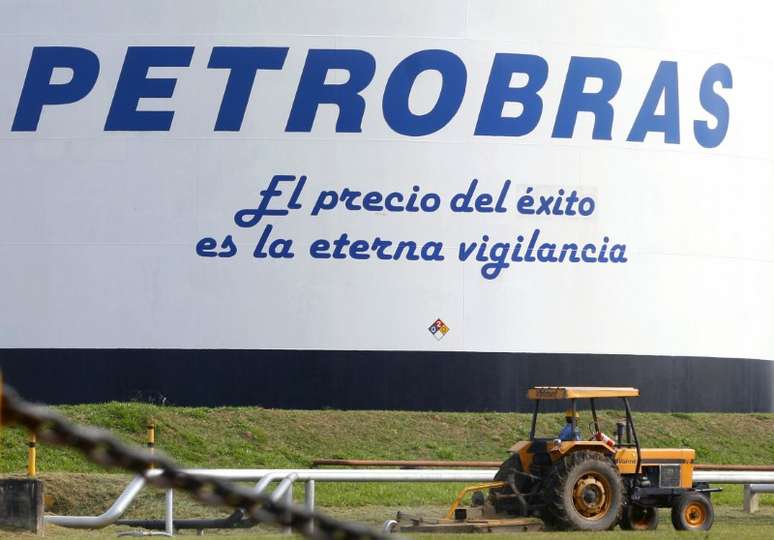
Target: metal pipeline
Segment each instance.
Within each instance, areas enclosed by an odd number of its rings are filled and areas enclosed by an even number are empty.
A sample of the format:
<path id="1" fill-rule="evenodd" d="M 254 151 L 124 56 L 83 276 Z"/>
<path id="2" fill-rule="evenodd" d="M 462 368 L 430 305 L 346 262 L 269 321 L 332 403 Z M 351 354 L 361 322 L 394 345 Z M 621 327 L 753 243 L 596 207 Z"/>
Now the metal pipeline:
<path id="1" fill-rule="evenodd" d="M 249 528 L 255 526 L 257 522 L 248 518 L 242 509 L 238 509 L 230 515 L 224 518 L 200 519 L 186 519 L 172 520 L 172 530 L 188 529 L 199 530 L 221 528 L 225 529 L 232 528 Z M 279 484 L 271 494 L 272 500 L 278 500 L 282 498 L 299 476 L 293 472 L 288 475 L 287 471 L 272 471 L 261 478 L 254 488 L 257 493 L 261 493 L 273 482 L 279 480 Z M 155 530 L 169 530 L 169 520 L 136 520 L 119 520 L 116 524 Z"/>
<path id="2" fill-rule="evenodd" d="M 233 481 L 246 481 L 258 482 L 270 474 L 274 475 L 270 481 L 274 481 L 294 473 L 298 475 L 297 481 L 315 480 L 325 482 L 467 482 L 490 481 L 494 476 L 496 470 L 440 470 L 382 469 L 376 470 L 340 469 L 185 469 L 187 473 Z M 156 470 L 152 470 L 146 473 L 150 476 L 161 474 Z"/>
<path id="3" fill-rule="evenodd" d="M 491 469 L 468 470 L 438 469 L 419 470 L 413 469 L 259 469 L 186 469 L 187 473 L 218 478 L 225 480 L 258 482 L 255 489 L 263 491 L 271 482 L 281 479 L 286 479 L 286 483 L 277 496 L 287 492 L 295 481 L 362 482 L 484 482 L 492 480 L 496 471 Z M 109 509 L 100 516 L 44 516 L 44 522 L 72 528 L 101 528 L 116 522 L 145 484 L 145 477 L 138 476 L 133 479 L 124 491 Z M 765 484 L 774 483 L 774 472 L 764 471 L 697 470 L 693 476 L 695 481 L 718 484 Z M 175 528 L 181 528 L 177 524 L 195 523 L 184 528 L 215 528 L 222 520 L 174 520 Z M 160 470 L 153 469 L 145 473 L 148 477 L 161 474 Z M 307 507 L 314 505 L 313 490 L 307 501 Z M 224 520 L 236 519 L 233 514 Z M 312 491 L 315 484 L 310 484 Z"/>
<path id="4" fill-rule="evenodd" d="M 271 497 L 273 501 L 278 501 L 282 500 L 285 504 L 289 506 L 293 504 L 293 485 L 298 477 L 298 473 L 291 473 L 282 480 L 278 486 L 272 493 Z M 292 534 L 292 528 L 287 524 L 283 529 L 283 533 L 287 535 Z M 290 514 L 286 515 L 287 523 L 290 523 Z"/>
<path id="5" fill-rule="evenodd" d="M 225 529 L 234 528 L 246 528 L 253 527 L 257 522 L 247 519 L 243 510 L 239 509 L 228 516 L 224 518 L 202 519 L 185 519 L 173 520 L 173 529 L 177 530 L 190 529 L 199 530 L 221 528 Z M 165 520 L 118 520 L 115 524 L 143 528 L 153 530 L 165 530 L 167 525 Z"/>
<path id="6" fill-rule="evenodd" d="M 296 473 L 290 473 L 283 478 L 277 487 L 271 494 L 271 500 L 278 501 L 288 492 L 292 493 L 292 485 L 300 476 Z"/>
<path id="7" fill-rule="evenodd" d="M 129 505 L 146 484 L 145 478 L 141 476 L 136 476 L 132 480 L 121 494 L 106 512 L 98 516 L 44 516 L 44 522 L 47 524 L 52 524 L 70 528 L 96 529 L 103 528 L 116 522 L 123 514 Z"/>
<path id="8" fill-rule="evenodd" d="M 297 481 L 312 480 L 326 482 L 484 482 L 493 480 L 496 470 L 486 469 L 431 469 L 425 470 L 409 469 L 272 469 L 190 469 L 185 472 L 235 481 L 258 481 L 273 473 L 272 482 L 293 473 L 298 474 Z M 730 484 L 774 483 L 774 471 L 755 471 L 699 470 L 694 472 L 694 479 L 699 482 Z M 148 474 L 159 474 L 150 470 Z"/>
<path id="9" fill-rule="evenodd" d="M 261 478 L 259 480 L 256 485 L 254 489 L 255 492 L 261 494 L 274 480 L 279 480 L 285 477 L 288 473 L 284 471 L 280 472 L 274 471 L 275 472 L 270 472 Z"/>
<path id="10" fill-rule="evenodd" d="M 774 472 L 736 471 L 707 471 L 702 470 L 694 472 L 693 477 L 696 482 L 701 482 L 723 484 L 751 484 L 774 483 Z"/>

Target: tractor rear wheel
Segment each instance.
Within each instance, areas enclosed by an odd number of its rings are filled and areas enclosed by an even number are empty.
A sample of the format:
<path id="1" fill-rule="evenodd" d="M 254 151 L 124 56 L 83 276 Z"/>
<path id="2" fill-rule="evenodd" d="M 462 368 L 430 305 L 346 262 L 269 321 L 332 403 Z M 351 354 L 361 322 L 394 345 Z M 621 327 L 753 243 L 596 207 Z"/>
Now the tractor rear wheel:
<path id="1" fill-rule="evenodd" d="M 673 525 L 676 530 L 701 531 L 705 531 L 710 529 L 714 521 L 714 510 L 712 504 L 707 497 L 700 493 L 694 492 L 688 492 L 679 497 L 672 508 L 671 515 Z"/>
<path id="2" fill-rule="evenodd" d="M 653 507 L 645 507 L 634 504 L 630 504 L 624 507 L 620 520 L 620 527 L 624 530 L 654 530 L 658 528 L 659 518 L 657 508 Z"/>
<path id="3" fill-rule="evenodd" d="M 545 490 L 545 505 L 541 516 L 548 526 L 562 530 L 584 530 L 599 531 L 611 529 L 618 523 L 623 505 L 623 484 L 617 469 L 611 459 L 597 451 L 575 451 L 555 463 L 546 481 Z"/>

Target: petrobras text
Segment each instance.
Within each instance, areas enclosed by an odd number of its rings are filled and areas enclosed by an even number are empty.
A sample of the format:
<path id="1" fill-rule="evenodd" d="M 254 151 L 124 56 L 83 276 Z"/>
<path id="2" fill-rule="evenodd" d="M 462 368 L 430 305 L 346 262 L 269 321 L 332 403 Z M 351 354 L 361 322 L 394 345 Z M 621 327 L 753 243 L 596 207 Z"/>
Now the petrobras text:
<path id="1" fill-rule="evenodd" d="M 366 107 L 381 107 L 381 118 L 390 130 L 405 137 L 424 137 L 441 131 L 451 122 L 466 99 L 480 100 L 476 122 L 468 128 L 477 137 L 526 137 L 543 121 L 552 123 L 550 138 L 567 139 L 580 136 L 575 130 L 577 117 L 584 112 L 594 118 L 590 135 L 593 140 L 612 140 L 617 111 L 613 102 L 629 72 L 646 68 L 640 65 L 623 66 L 613 58 L 571 55 L 566 71 L 556 73 L 542 55 L 513 52 L 493 52 L 486 86 L 482 96 L 467 95 L 468 69 L 460 55 L 445 49 L 426 49 L 414 51 L 395 64 L 383 66 L 370 51 L 359 49 L 310 48 L 306 52 L 303 67 L 296 77 L 298 81 L 283 132 L 312 132 L 320 105 L 335 105 L 339 111 L 334 124 L 319 128 L 338 133 L 362 133 Z M 266 84 L 266 71 L 282 70 L 290 47 L 276 46 L 216 46 L 201 52 L 194 46 L 174 46 L 127 46 L 111 101 L 104 106 L 104 132 L 163 132 L 172 130 L 176 111 L 169 107 L 158 110 L 143 109 L 141 99 L 165 100 L 173 97 L 177 84 L 196 84 L 188 72 L 195 54 L 208 54 L 207 72 L 228 71 L 220 100 L 207 105 L 214 120 L 212 131 L 240 132 L 254 85 Z M 724 62 L 708 63 L 703 72 L 690 74 L 700 83 L 694 87 L 681 86 L 678 61 L 660 60 L 649 78 L 651 82 L 643 95 L 627 98 L 641 104 L 634 119 L 624 132 L 628 142 L 643 142 L 649 134 L 668 144 L 679 144 L 685 135 L 681 133 L 680 100 L 697 102 L 703 112 L 692 121 L 691 137 L 703 148 L 716 148 L 725 138 L 731 118 L 727 96 L 733 87 L 732 70 Z M 42 130 L 48 108 L 72 105 L 88 97 L 101 75 L 101 58 L 94 50 L 76 46 L 33 46 L 11 128 L 14 133 Z M 439 83 L 434 102 L 424 111 L 416 112 L 411 105 L 412 90 L 419 79 L 432 71 Z M 541 91 L 550 77 L 563 78 L 561 94 L 554 118 L 546 118 Z M 381 104 L 368 101 L 363 94 L 381 68 L 390 72 L 381 93 Z M 57 82 L 55 74 L 63 69 L 69 72 L 69 79 Z M 149 71 L 163 67 L 170 76 L 155 76 Z"/>

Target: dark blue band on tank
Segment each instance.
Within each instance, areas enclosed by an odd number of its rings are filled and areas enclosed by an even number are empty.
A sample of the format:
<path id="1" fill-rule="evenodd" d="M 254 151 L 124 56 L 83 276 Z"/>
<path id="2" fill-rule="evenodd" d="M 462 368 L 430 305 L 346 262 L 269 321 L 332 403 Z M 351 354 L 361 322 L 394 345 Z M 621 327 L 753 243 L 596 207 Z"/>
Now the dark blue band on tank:
<path id="1" fill-rule="evenodd" d="M 722 411 L 733 412 L 774 411 L 774 361 L 722 358 L 583 354 L 359 351 L 280 350 L 81 349 L 1 349 L 0 366 L 5 380 L 30 400 L 54 404 L 118 401 L 148 401 L 187 406 L 255 405 L 271 408 L 315 408 L 474 411 L 530 411 L 525 391 L 532 385 L 633 386 L 641 389 L 641 397 L 632 402 L 637 411 Z"/>

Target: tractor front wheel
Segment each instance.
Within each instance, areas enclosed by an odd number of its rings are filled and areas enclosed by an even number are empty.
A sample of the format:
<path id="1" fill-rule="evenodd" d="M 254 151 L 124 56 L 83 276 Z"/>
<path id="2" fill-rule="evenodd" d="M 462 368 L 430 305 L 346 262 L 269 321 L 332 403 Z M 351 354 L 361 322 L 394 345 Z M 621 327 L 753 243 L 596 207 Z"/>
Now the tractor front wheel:
<path id="1" fill-rule="evenodd" d="M 519 454 L 515 453 L 502 464 L 494 478 L 495 481 L 503 481 L 510 485 L 499 488 L 494 488 L 490 490 L 490 497 L 497 513 L 505 513 L 512 516 L 521 517 L 526 517 L 528 514 L 528 508 L 522 503 L 524 494 L 528 491 L 529 485 L 529 479 L 521 474 L 523 470 Z M 521 500 L 514 492 L 513 487 L 517 489 L 522 496 Z"/>
<path id="2" fill-rule="evenodd" d="M 654 530 L 658 528 L 659 518 L 657 508 L 653 507 L 645 507 L 634 504 L 629 504 L 623 510 L 620 521 L 620 527 L 624 530 Z"/>
<path id="3" fill-rule="evenodd" d="M 583 530 L 600 531 L 612 529 L 619 521 L 623 503 L 623 484 L 617 469 L 611 459 L 599 452 L 593 451 L 576 451 L 566 456 L 555 464 L 546 482 L 545 501 L 542 518 L 550 527 L 562 530 Z"/>
<path id="4" fill-rule="evenodd" d="M 695 531 L 705 531 L 710 529 L 714 521 L 714 512 L 713 505 L 707 497 L 700 493 L 692 492 L 688 492 L 679 497 L 672 508 L 671 517 L 673 525 L 676 530 Z"/>

